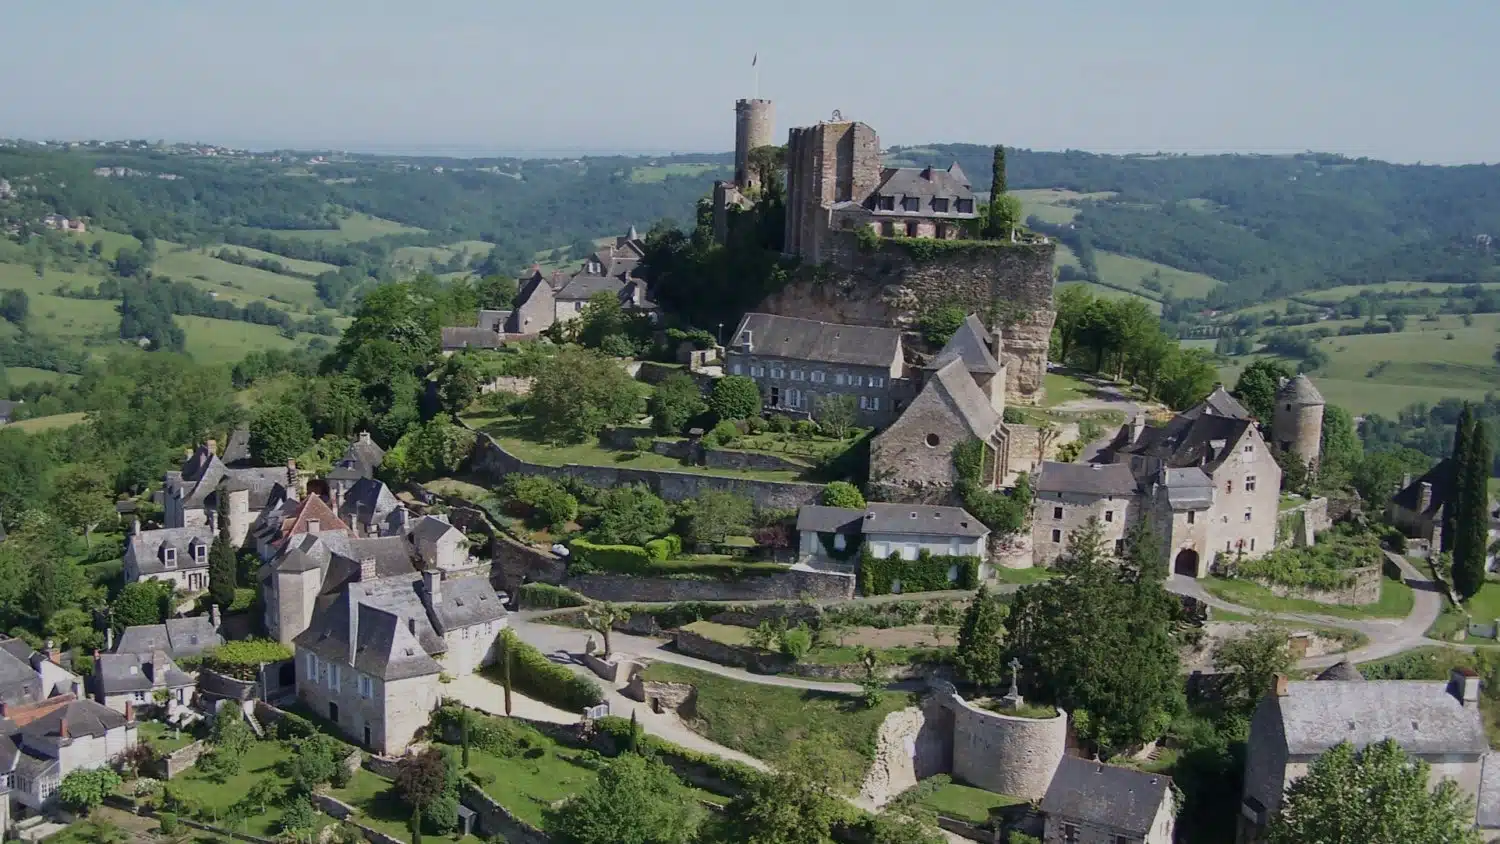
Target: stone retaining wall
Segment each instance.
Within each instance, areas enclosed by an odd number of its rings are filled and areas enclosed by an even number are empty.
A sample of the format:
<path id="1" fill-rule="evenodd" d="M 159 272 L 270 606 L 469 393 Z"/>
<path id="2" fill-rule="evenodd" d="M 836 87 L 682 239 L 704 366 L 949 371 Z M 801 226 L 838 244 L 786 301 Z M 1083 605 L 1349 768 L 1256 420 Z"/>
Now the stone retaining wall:
<path id="1" fill-rule="evenodd" d="M 400 758 L 372 754 L 366 757 L 363 762 L 364 766 L 373 773 L 385 778 L 394 780 L 399 772 Z"/>
<path id="2" fill-rule="evenodd" d="M 652 429 L 643 427 L 633 427 L 624 426 L 605 428 L 600 431 L 598 437 L 600 444 L 607 448 L 624 451 L 633 450 L 635 440 L 641 438 L 653 438 L 657 435 Z"/>
<path id="3" fill-rule="evenodd" d="M 726 644 L 685 630 L 679 630 L 674 635 L 674 644 L 678 652 L 720 664 L 745 668 L 752 673 L 765 674 L 777 674 L 785 672 L 795 663 L 792 659 L 782 654 L 765 651 L 755 647 Z"/>
<path id="4" fill-rule="evenodd" d="M 516 817 L 476 785 L 466 779 L 459 781 L 460 802 L 477 813 L 476 822 L 480 833 L 485 836 L 498 836 L 509 844 L 547 844 L 550 840 L 542 831 Z"/>
<path id="5" fill-rule="evenodd" d="M 725 469 L 785 470 L 795 472 L 804 472 L 810 468 L 807 464 L 794 461 L 769 453 L 719 449 L 705 449 L 704 454 L 704 465 L 710 468 Z"/>
<path id="6" fill-rule="evenodd" d="M 169 780 L 194 765 L 203 754 L 212 748 L 206 741 L 197 741 L 166 755 L 158 758 L 154 766 L 155 770 L 153 776 L 159 779 Z"/>
<path id="7" fill-rule="evenodd" d="M 1279 597 L 1307 600 L 1319 603 L 1350 606 L 1373 604 L 1380 600 L 1383 576 L 1383 565 L 1374 565 L 1350 570 L 1352 579 L 1349 585 L 1338 589 L 1319 589 L 1286 585 L 1267 581 L 1256 581 Z"/>
<path id="8" fill-rule="evenodd" d="M 705 580 L 668 577 L 643 577 L 614 574 L 590 574 L 563 578 L 559 584 L 592 599 L 619 602 L 727 601 L 748 600 L 797 600 L 805 596 L 815 599 L 850 599 L 855 595 L 855 576 L 845 574 L 792 569 L 782 572 L 747 576 L 733 580 L 709 579 Z M 531 580 L 544 580 L 541 576 Z"/>
<path id="9" fill-rule="evenodd" d="M 686 684 L 645 680 L 637 673 L 623 691 L 626 696 L 649 705 L 655 713 L 674 712 L 687 719 L 695 717 L 696 687 Z"/>
<path id="10" fill-rule="evenodd" d="M 792 509 L 802 505 L 816 503 L 822 489 L 821 485 L 799 482 L 780 482 L 662 470 L 639 469 L 613 466 L 587 466 L 576 464 L 548 466 L 527 462 L 508 452 L 486 433 L 478 432 L 472 456 L 472 464 L 475 471 L 498 482 L 508 474 L 539 475 L 559 479 L 572 477 L 596 487 L 607 488 L 642 482 L 663 499 L 673 501 L 695 498 L 707 491 L 729 492 L 749 498 L 758 509 Z"/>

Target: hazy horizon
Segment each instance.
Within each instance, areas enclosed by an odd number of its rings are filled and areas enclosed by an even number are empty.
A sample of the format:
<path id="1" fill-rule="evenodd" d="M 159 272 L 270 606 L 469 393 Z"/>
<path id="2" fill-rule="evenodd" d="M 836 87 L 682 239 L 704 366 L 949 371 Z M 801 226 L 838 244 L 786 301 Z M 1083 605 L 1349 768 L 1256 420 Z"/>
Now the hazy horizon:
<path id="1" fill-rule="evenodd" d="M 162 139 L 256 149 L 295 149 L 463 157 L 718 153 L 733 148 L 733 100 L 758 93 L 776 103 L 776 137 L 839 111 L 876 127 L 884 146 L 958 142 L 1105 153 L 1338 153 L 1393 161 L 1453 164 L 1500 161 L 1500 112 L 1484 106 L 1500 60 L 1485 39 L 1500 28 L 1500 3 L 1442 0 L 1416 9 L 1396 0 L 1233 3 L 1144 0 L 1126 9 L 1101 0 L 1074 0 L 1044 8 L 977 0 L 939 0 L 920 9 L 888 0 L 761 3 L 752 9 L 663 0 L 628 7 L 592 0 L 561 4 L 432 0 L 426 3 L 267 0 L 242 6 L 147 0 L 127 5 L 81 0 L 68 4 L 28 4 L 7 10 L 7 49 L 0 53 L 0 71 L 19 84 L 0 99 L 0 136 L 45 140 Z"/>

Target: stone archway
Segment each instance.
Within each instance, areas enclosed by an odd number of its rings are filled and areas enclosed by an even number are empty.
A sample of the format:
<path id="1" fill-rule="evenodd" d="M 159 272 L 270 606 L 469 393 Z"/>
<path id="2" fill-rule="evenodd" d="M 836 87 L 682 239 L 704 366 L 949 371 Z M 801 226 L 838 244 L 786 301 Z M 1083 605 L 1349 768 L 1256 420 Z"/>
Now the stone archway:
<path id="1" fill-rule="evenodd" d="M 1180 551 L 1175 560 L 1173 570 L 1174 574 L 1180 574 L 1196 578 L 1198 574 L 1199 556 L 1197 552 L 1189 547 Z"/>

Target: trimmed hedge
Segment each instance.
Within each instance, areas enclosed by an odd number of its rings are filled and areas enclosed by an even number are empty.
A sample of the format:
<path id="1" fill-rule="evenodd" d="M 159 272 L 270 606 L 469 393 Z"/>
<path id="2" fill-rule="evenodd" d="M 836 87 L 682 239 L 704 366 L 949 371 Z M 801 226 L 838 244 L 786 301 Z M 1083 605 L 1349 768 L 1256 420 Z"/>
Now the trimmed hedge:
<path id="1" fill-rule="evenodd" d="M 646 543 L 645 548 L 651 560 L 657 562 L 664 562 L 682 554 L 682 543 L 680 537 L 675 534 L 669 534 L 661 538 L 651 540 Z"/>
<path id="2" fill-rule="evenodd" d="M 210 650 L 203 655 L 202 664 L 211 669 L 243 681 L 252 681 L 258 679 L 258 672 L 261 664 L 272 664 L 291 660 L 294 654 L 289 647 L 268 639 L 247 639 L 227 642 Z"/>
<path id="3" fill-rule="evenodd" d="M 586 597 L 564 587 L 543 583 L 528 583 L 521 586 L 518 593 L 518 599 L 521 607 L 526 609 L 541 608 L 547 609 L 576 607 L 585 605 L 587 601 Z"/>
<path id="4" fill-rule="evenodd" d="M 629 545 L 599 545 L 584 539 L 575 539 L 570 544 L 569 573 L 585 573 L 595 571 L 602 571 L 627 574 L 644 574 L 650 569 L 652 561 L 646 549 L 639 546 Z"/>
<path id="5" fill-rule="evenodd" d="M 867 550 L 861 555 L 860 580 L 864 595 L 890 594 L 894 581 L 899 580 L 902 594 L 907 593 L 977 588 L 981 558 L 974 556 L 933 555 L 923 551 L 917 560 L 904 560 L 896 552 L 885 558 L 876 557 Z M 949 580 L 949 570 L 955 566 L 959 567 L 957 581 Z"/>
<path id="6" fill-rule="evenodd" d="M 552 662 L 538 649 L 522 641 L 511 631 L 507 630 L 502 635 L 505 649 L 511 653 L 511 677 L 514 689 L 530 697 L 568 711 L 579 711 L 600 704 L 604 698 L 600 686 L 592 679 L 576 674 L 565 667 Z M 487 672 L 498 678 L 500 674 L 499 665 L 488 667 Z"/>
<path id="7" fill-rule="evenodd" d="M 532 748 L 543 746 L 548 741 L 536 728 L 524 722 L 508 718 L 498 718 L 455 704 L 445 703 L 431 716 L 432 735 L 439 737 L 456 737 L 460 735 L 462 722 L 467 716 L 469 727 L 469 740 L 472 747 L 505 758 L 513 758 Z"/>

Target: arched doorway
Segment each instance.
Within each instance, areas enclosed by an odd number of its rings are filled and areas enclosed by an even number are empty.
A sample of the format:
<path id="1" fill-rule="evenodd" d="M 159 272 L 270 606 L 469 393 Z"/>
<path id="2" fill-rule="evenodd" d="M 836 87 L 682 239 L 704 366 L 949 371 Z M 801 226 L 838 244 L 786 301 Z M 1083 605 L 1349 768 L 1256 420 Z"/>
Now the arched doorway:
<path id="1" fill-rule="evenodd" d="M 1196 578 L 1198 574 L 1199 555 L 1194 549 L 1182 549 L 1176 557 L 1174 565 L 1174 573 Z"/>

